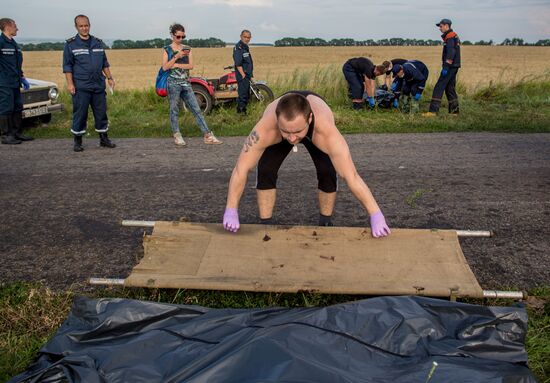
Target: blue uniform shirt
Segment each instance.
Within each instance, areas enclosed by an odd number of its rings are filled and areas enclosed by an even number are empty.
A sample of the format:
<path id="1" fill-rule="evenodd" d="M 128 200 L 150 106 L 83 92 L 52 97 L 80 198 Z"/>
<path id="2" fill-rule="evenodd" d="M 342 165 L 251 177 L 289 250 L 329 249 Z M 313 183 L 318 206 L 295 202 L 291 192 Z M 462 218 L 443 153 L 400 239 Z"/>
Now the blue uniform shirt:
<path id="1" fill-rule="evenodd" d="M 249 46 L 241 41 L 239 41 L 235 46 L 233 52 L 234 66 L 236 67 L 241 66 L 247 77 L 253 77 L 253 62 L 252 57 L 249 50 Z"/>
<path id="2" fill-rule="evenodd" d="M 442 35 L 444 43 L 442 55 L 443 68 L 461 68 L 460 40 L 457 34 L 451 29 Z"/>
<path id="3" fill-rule="evenodd" d="M 414 82 L 425 83 L 427 79 L 428 75 L 428 70 L 425 64 L 417 60 L 407 61 L 403 66 L 404 74 L 404 80 L 408 82 Z"/>
<path id="4" fill-rule="evenodd" d="M 417 60 L 411 60 L 406 62 L 403 66 L 404 75 L 403 79 L 411 89 L 412 93 L 415 95 L 419 93 L 422 94 L 427 80 L 429 75 L 428 67 L 422 62 Z"/>
<path id="5" fill-rule="evenodd" d="M 63 56 L 63 73 L 72 73 L 73 79 L 76 89 L 91 90 L 105 90 L 105 77 L 103 73 L 103 69 L 109 66 L 102 42 L 100 39 L 90 35 L 89 40 L 82 40 L 78 34 L 67 40 L 65 44 Z"/>
<path id="6" fill-rule="evenodd" d="M 21 88 L 21 77 L 23 77 L 22 64 L 23 59 L 21 50 L 17 43 L 12 38 L 11 40 L 2 33 L 0 36 L 0 86 L 10 88 Z"/>

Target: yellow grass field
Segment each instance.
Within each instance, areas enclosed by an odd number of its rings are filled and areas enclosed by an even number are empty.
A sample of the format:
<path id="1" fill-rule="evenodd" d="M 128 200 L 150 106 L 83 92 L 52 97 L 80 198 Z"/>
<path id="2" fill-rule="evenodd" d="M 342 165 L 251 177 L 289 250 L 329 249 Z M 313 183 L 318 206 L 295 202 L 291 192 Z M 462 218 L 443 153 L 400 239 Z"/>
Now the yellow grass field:
<path id="1" fill-rule="evenodd" d="M 436 82 L 441 63 L 441 47 L 293 47 L 281 48 L 252 46 L 251 50 L 255 65 L 255 78 L 266 80 L 271 83 L 277 83 L 279 79 L 292 74 L 297 70 L 306 72 L 319 67 L 331 66 L 340 68 L 348 58 L 360 56 L 370 57 L 376 64 L 395 58 L 418 59 L 426 63 L 431 71 L 428 84 Z M 462 68 L 459 74 L 459 80 L 467 89 L 472 90 L 493 82 L 515 82 L 527 77 L 539 76 L 550 71 L 550 47 L 462 46 Z M 162 49 L 137 49 L 135 50 L 111 50 L 107 52 L 113 74 L 119 89 L 140 89 L 152 87 L 161 61 Z M 62 52 L 24 52 L 24 70 L 27 77 L 52 81 L 64 86 L 65 82 L 61 67 Z M 196 76 L 217 77 L 223 73 L 223 67 L 232 64 L 232 47 L 225 48 L 197 48 L 193 50 L 195 64 L 195 68 L 191 73 Z"/>

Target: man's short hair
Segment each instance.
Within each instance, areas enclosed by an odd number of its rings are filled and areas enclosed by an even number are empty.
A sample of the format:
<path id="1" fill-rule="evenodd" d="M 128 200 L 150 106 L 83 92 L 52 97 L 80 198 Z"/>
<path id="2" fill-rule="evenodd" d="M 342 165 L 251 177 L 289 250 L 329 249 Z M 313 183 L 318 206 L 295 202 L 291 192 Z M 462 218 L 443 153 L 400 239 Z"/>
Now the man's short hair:
<path id="1" fill-rule="evenodd" d="M 247 33 L 251 35 L 251 32 L 249 30 L 245 29 L 243 30 L 242 31 L 240 35 L 241 36 L 245 33 Z"/>
<path id="2" fill-rule="evenodd" d="M 6 26 L 14 24 L 16 22 L 12 19 L 8 18 L 1 18 L 0 21 L 0 30 L 2 30 L 3 31 Z"/>
<path id="3" fill-rule="evenodd" d="M 80 15 L 75 16 L 74 21 L 75 26 L 77 26 L 77 19 L 80 18 L 86 18 L 88 22 L 88 24 L 90 24 L 90 20 L 89 20 L 88 16 L 82 14 L 78 14 Z"/>
<path id="4" fill-rule="evenodd" d="M 303 116 L 307 120 L 310 116 L 312 112 L 311 107 L 307 99 L 303 95 L 295 93 L 290 93 L 283 96 L 279 101 L 277 105 L 275 113 L 278 119 L 282 115 L 285 119 L 290 121 L 295 119 L 299 115 Z"/>

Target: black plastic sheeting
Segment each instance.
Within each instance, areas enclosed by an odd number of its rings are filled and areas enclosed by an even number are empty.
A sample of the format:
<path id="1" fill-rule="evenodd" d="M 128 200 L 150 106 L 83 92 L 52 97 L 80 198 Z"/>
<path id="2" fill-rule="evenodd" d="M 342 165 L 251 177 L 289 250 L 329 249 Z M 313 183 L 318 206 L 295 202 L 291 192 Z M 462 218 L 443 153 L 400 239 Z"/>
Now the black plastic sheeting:
<path id="1" fill-rule="evenodd" d="M 9 382 L 37 381 L 54 382 L 383 382 L 504 382 L 537 382 L 528 368 L 524 342 L 527 326 L 527 315 L 523 307 L 486 307 L 420 297 L 380 297 L 322 308 L 217 309 L 117 299 L 94 300 L 79 297 L 74 300 L 72 311 L 53 339 L 41 349 L 38 360 L 25 372 Z M 435 362 L 437 366 L 429 378 Z"/>

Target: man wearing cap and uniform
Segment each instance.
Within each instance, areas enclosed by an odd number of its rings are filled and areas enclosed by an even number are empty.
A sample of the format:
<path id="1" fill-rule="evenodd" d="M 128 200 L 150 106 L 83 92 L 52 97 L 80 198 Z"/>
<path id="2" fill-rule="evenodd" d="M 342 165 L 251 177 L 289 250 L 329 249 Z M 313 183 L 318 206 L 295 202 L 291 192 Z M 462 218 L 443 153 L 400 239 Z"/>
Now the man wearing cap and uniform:
<path id="1" fill-rule="evenodd" d="M 398 58 L 390 60 L 391 65 L 388 69 L 385 74 L 385 78 L 384 82 L 387 87 L 387 89 L 391 89 L 393 91 L 397 84 L 394 84 L 396 80 L 395 76 L 392 75 L 392 70 L 394 66 L 398 64 L 402 65 L 409 60 Z"/>
<path id="2" fill-rule="evenodd" d="M 424 90 L 427 79 L 429 75 L 429 71 L 426 65 L 422 62 L 418 60 L 411 60 L 406 62 L 402 65 L 398 64 L 394 65 L 392 69 L 397 86 L 394 90 L 395 99 L 394 100 L 394 107 L 398 106 L 396 101 L 400 98 L 401 93 L 405 96 L 404 111 L 409 111 L 409 107 L 411 112 L 418 112 L 419 108 L 418 103 Z M 410 100 L 412 96 L 413 100 L 412 105 Z"/>
<path id="3" fill-rule="evenodd" d="M 250 94 L 250 82 L 253 75 L 253 61 L 249 49 L 249 43 L 251 39 L 251 32 L 248 30 L 243 30 L 240 36 L 240 40 L 235 46 L 233 50 L 233 56 L 238 88 L 237 113 L 246 114 L 246 109 Z"/>
<path id="4" fill-rule="evenodd" d="M 106 90 L 105 79 L 107 79 L 110 89 L 114 89 L 115 83 L 110 71 L 102 40 L 89 34 L 90 26 L 89 18 L 84 15 L 77 15 L 74 20 L 77 35 L 67 40 L 65 44 L 63 56 L 63 71 L 66 77 L 68 91 L 72 95 L 73 109 L 73 119 L 71 132 L 74 136 L 74 151 L 79 152 L 83 151 L 82 136 L 86 133 L 88 110 L 90 105 L 94 114 L 95 129 L 100 135 L 100 146 L 110 148 L 117 146 L 108 138 L 109 123 L 107 116 Z"/>
<path id="5" fill-rule="evenodd" d="M 452 20 L 446 19 L 442 19 L 437 25 L 442 33 L 442 38 L 444 43 L 442 57 L 442 69 L 438 80 L 434 88 L 431 102 L 428 111 L 423 115 L 428 117 L 435 116 L 439 110 L 443 94 L 447 95 L 449 113 L 457 115 L 459 111 L 458 96 L 456 92 L 456 79 L 457 73 L 461 65 L 460 42 L 458 35 L 451 29 Z"/>
<path id="6" fill-rule="evenodd" d="M 0 29 L 2 32 L 0 36 L 0 130 L 3 135 L 1 142 L 4 144 L 19 144 L 23 141 L 29 141 L 34 138 L 22 134 L 22 115 L 23 105 L 20 88 L 28 89 L 30 85 L 23 75 L 22 68 L 22 62 L 23 58 L 21 49 L 12 37 L 17 35 L 18 28 L 14 20 L 7 18 L 2 18 L 0 21 Z"/>

